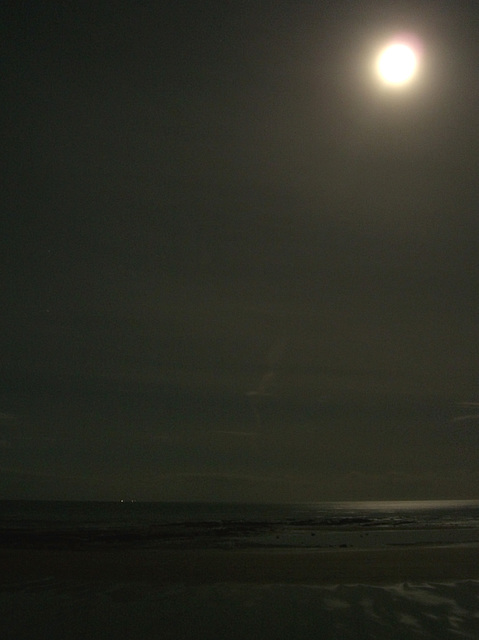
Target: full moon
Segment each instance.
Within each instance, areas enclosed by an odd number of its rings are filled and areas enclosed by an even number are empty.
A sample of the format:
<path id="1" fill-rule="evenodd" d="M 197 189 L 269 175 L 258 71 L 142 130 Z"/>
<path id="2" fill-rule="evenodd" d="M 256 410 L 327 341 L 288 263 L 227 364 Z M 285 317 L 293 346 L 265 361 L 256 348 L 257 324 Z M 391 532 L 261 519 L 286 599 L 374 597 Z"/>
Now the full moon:
<path id="1" fill-rule="evenodd" d="M 406 83 L 411 80 L 415 73 L 417 65 L 417 58 L 415 52 L 410 46 L 400 43 L 396 43 L 388 46 L 379 55 L 377 63 L 377 69 L 382 80 L 388 84 L 395 85 L 401 85 Z"/>

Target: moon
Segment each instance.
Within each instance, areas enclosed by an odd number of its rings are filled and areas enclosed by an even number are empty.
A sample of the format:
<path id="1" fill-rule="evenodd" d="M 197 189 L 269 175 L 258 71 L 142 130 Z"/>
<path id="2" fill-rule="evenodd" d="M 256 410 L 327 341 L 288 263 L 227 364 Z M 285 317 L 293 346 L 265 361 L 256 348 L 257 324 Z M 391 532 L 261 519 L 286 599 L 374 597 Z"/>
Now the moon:
<path id="1" fill-rule="evenodd" d="M 409 82 L 415 74 L 417 67 L 417 56 L 412 47 L 406 44 L 396 42 L 383 49 L 379 55 L 377 61 L 377 70 L 381 79 L 387 84 L 392 85 L 403 85 Z"/>

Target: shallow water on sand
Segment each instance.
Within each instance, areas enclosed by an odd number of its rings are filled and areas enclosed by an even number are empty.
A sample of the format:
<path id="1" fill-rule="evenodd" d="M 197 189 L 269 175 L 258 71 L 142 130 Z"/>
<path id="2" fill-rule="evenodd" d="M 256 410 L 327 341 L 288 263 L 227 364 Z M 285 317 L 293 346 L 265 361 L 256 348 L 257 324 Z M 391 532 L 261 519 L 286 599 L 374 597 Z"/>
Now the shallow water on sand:
<path id="1" fill-rule="evenodd" d="M 88 583 L 40 580 L 17 585 L 15 589 L 0 593 L 0 627 L 6 631 L 1 636 L 7 640 L 59 640 L 142 639 L 201 640 L 288 639 L 341 640 L 364 639 L 392 640 L 405 639 L 477 639 L 479 635 L 479 581 L 424 584 L 397 584 L 385 586 L 358 585 L 316 586 L 278 584 L 264 585 L 225 584 L 156 587 L 148 584 L 114 583 L 94 586 Z"/>

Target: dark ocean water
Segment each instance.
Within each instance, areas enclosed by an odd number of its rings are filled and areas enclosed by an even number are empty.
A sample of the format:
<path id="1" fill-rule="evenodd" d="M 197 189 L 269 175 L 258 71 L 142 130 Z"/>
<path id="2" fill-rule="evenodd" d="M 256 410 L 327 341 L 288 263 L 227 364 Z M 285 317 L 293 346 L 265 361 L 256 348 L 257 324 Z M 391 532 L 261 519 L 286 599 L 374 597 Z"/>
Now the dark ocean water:
<path id="1" fill-rule="evenodd" d="M 0 506 L 0 541 L 7 545 L 104 544 L 128 544 L 152 546 L 287 546 L 291 547 L 354 546 L 425 543 L 459 543 L 479 540 L 479 501 L 349 502 L 331 503 L 253 504 L 143 502 L 68 502 L 46 501 L 1 501 Z"/>

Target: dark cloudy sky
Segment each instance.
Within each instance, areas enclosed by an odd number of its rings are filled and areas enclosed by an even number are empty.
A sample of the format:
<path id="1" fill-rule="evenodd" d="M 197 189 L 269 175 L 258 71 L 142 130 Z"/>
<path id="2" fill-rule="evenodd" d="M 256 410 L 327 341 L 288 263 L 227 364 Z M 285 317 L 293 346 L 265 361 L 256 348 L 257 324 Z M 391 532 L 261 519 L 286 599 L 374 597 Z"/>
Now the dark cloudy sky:
<path id="1" fill-rule="evenodd" d="M 455 419 L 477 411 L 456 404 L 478 399 L 479 191 L 479 10 L 476 2 L 275 1 L 227 2 L 23 2 L 4 0 L 1 4 L 2 169 L 0 363 L 0 498 L 170 499 L 269 501 L 479 497 L 479 419 Z M 420 70 L 414 82 L 400 91 L 382 87 L 370 69 L 379 47 L 396 33 L 414 33 L 423 46 Z"/>

